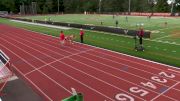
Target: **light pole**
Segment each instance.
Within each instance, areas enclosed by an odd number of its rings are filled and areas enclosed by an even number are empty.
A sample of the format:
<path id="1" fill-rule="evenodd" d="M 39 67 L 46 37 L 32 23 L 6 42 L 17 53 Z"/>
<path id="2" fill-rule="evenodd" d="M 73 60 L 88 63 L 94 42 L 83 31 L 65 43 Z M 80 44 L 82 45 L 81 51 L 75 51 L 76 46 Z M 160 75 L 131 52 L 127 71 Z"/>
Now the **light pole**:
<path id="1" fill-rule="evenodd" d="M 129 16 L 131 12 L 131 0 L 129 0 L 129 5 L 128 12 Z"/>
<path id="2" fill-rule="evenodd" d="M 59 0 L 58 1 L 58 15 L 59 13 Z"/>
<path id="3" fill-rule="evenodd" d="M 99 15 L 101 12 L 101 1 L 103 0 L 99 0 Z"/>
<path id="4" fill-rule="evenodd" d="M 171 3 L 171 15 L 173 15 L 173 12 L 175 0 L 172 0 Z"/>

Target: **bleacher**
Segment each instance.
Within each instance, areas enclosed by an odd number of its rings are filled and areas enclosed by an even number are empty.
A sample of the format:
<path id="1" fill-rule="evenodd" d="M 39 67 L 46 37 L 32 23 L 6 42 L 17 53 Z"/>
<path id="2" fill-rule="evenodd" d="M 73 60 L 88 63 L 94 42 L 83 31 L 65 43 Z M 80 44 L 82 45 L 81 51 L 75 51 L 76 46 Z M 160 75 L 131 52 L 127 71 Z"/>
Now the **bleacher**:
<path id="1" fill-rule="evenodd" d="M 8 11 L 0 11 L 0 16 L 4 17 L 8 16 Z"/>

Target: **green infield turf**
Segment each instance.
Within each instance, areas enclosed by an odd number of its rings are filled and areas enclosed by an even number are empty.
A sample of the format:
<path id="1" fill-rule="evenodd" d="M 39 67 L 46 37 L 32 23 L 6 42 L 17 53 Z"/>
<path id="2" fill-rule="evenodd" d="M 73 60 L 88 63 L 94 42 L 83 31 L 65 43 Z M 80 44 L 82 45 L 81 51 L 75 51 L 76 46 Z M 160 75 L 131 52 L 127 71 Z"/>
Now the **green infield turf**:
<path id="1" fill-rule="evenodd" d="M 149 20 L 147 17 L 139 16 L 128 16 L 127 15 L 128 21 L 126 20 L 126 16 L 116 16 L 116 14 L 114 20 L 112 15 L 93 15 L 75 14 L 65 14 L 63 15 L 56 15 L 38 16 L 33 16 L 21 17 L 24 18 L 40 20 L 43 20 L 43 22 L 46 18 L 46 20 L 51 19 L 52 21 L 63 22 L 76 23 L 81 24 L 85 24 L 103 26 L 108 26 L 115 27 L 115 21 L 118 20 L 119 24 L 118 26 L 122 28 L 129 29 L 134 29 L 134 30 L 138 29 L 137 25 L 139 25 L 143 24 L 143 26 L 146 31 L 150 31 L 152 32 L 151 37 L 152 40 L 161 41 L 171 43 L 180 44 L 180 23 L 177 22 L 180 22 L 180 18 L 176 18 L 160 17 L 153 17 Z M 166 27 L 165 22 L 167 22 L 167 26 Z M 103 22 L 103 25 L 101 25 L 101 22 Z"/>
<path id="2" fill-rule="evenodd" d="M 149 40 L 144 40 L 145 51 L 143 52 L 138 52 L 134 51 L 134 40 L 132 37 L 128 37 L 116 35 L 112 35 L 111 33 L 107 33 L 92 31 L 87 31 L 86 29 L 85 34 L 85 43 L 88 44 L 104 48 L 119 52 L 131 55 L 136 56 L 147 59 L 163 63 L 175 66 L 180 67 L 180 47 L 178 37 L 177 41 L 176 40 L 177 37 L 175 36 L 170 37 L 162 35 L 163 36 L 158 35 L 154 38 Z M 55 36 L 59 36 L 60 29 L 51 28 L 39 26 L 24 24 L 10 21 L 10 20 L 0 18 L 0 22 L 3 23 L 10 25 L 27 29 Z M 68 30 L 64 30 L 65 34 L 72 34 L 72 33 L 76 35 L 76 41 L 79 41 L 79 29 L 70 29 Z M 164 41 L 162 42 L 161 42 L 156 38 L 159 38 Z M 170 41 L 174 41 L 172 42 L 176 41 L 173 45 Z M 164 29 L 163 31 L 166 30 L 168 29 Z M 168 39 L 169 41 L 167 42 L 166 42 Z M 165 34 L 169 35 L 166 33 L 165 33 Z M 162 34 L 164 33 L 159 33 Z M 160 38 L 163 37 L 165 38 Z"/>

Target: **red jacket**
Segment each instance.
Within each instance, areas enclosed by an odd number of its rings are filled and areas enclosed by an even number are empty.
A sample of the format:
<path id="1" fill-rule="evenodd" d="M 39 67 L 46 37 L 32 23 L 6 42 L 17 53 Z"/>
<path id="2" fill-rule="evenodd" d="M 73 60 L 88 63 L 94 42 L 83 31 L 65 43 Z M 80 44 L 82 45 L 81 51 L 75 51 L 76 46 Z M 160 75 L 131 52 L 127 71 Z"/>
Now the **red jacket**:
<path id="1" fill-rule="evenodd" d="M 60 33 L 60 40 L 64 40 L 65 38 L 65 37 L 64 33 Z"/>
<path id="2" fill-rule="evenodd" d="M 144 31 L 145 30 L 141 29 L 138 34 L 140 36 L 138 37 L 143 37 L 144 35 Z"/>
<path id="3" fill-rule="evenodd" d="M 80 35 L 84 35 L 84 31 L 81 30 L 80 33 Z"/>

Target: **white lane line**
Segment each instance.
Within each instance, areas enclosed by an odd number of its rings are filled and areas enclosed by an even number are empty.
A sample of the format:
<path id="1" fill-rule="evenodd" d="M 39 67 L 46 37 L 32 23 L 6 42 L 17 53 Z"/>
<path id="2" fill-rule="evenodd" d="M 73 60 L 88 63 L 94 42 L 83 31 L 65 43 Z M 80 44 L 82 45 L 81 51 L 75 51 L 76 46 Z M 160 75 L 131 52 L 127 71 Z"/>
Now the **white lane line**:
<path id="1" fill-rule="evenodd" d="M 57 51 L 56 54 L 58 54 Z M 27 41 L 27 40 L 26 39 L 26 41 Z M 41 47 L 41 46 L 40 45 L 40 47 Z M 31 48 L 31 47 L 30 46 L 30 48 Z"/>
<path id="2" fill-rule="evenodd" d="M 130 68 L 131 68 L 142 71 L 143 72 L 153 75 L 159 76 L 159 75 L 146 71 L 139 69 L 133 67 L 126 64 L 120 63 L 106 58 L 98 56 L 88 53 L 85 53 L 91 55 L 92 56 L 101 58 L 105 60 L 110 61 L 117 64 L 126 66 Z M 148 79 L 134 74 L 132 73 L 130 73 L 126 72 L 129 74 L 133 75 L 137 77 L 142 78 L 147 80 Z M 176 80 L 172 80 L 174 79 L 165 78 L 172 81 L 179 82 Z M 166 85 L 159 83 L 158 84 L 165 86 L 166 86 Z M 107 64 L 101 63 L 102 64 L 106 65 Z M 152 82 L 154 82 L 153 80 Z M 95 52 L 96 52 L 96 51 L 95 50 Z M 110 66 L 110 65 L 109 64 L 109 66 Z"/>
<path id="3" fill-rule="evenodd" d="M 124 91 L 124 92 L 128 93 L 128 92 L 124 90 L 113 85 L 108 83 L 93 76 L 88 74 L 88 76 L 93 77 L 98 80 L 99 80 L 107 85 L 111 86 L 117 89 L 118 88 L 118 90 Z M 19 48 L 18 46 L 14 45 L 15 46 L 21 50 L 24 51 L 30 55 L 31 55 L 42 62 L 43 62 L 43 61 L 39 59 L 39 58 L 24 50 Z M 39 50 L 33 48 L 22 43 L 18 41 L 17 42 L 21 43 L 21 44 L 26 46 L 30 48 L 39 52 L 41 52 Z M 52 57 L 47 54 L 46 54 L 42 52 L 41 53 L 48 56 L 49 57 L 51 57 L 52 59 L 56 59 Z M 143 99 L 135 95 L 132 96 L 135 96 L 140 99 Z M 89 49 L 89 50 L 93 50 L 94 48 L 93 49 Z M 54 68 L 56 67 L 50 66 Z M 79 71 L 82 71 L 80 70 L 76 69 Z M 13 40 L 15 39 L 10 38 Z M 9 43 L 11 44 L 12 43 L 8 42 Z M 37 71 L 39 71 L 38 68 Z M 14 44 L 12 44 L 12 45 L 13 45 Z M 83 52 L 83 51 L 82 50 L 82 52 Z M 68 65 L 68 64 L 67 63 L 67 65 Z M 72 66 L 71 65 L 71 67 L 72 67 Z M 36 68 L 35 67 L 35 69 L 36 69 Z M 29 74 L 29 73 L 28 72 L 28 74 Z M 86 74 L 87 74 L 87 73 L 86 72 Z"/>
<path id="4" fill-rule="evenodd" d="M 104 83 L 105 84 L 106 84 L 118 90 L 125 92 L 138 98 L 142 100 L 146 100 L 138 96 L 132 94 L 127 91 L 120 88 L 105 81 L 98 78 L 87 73 L 72 66 L 66 63 L 59 61 L 57 61 L 63 64 L 67 65 L 71 68 L 82 73 L 83 74 L 84 74 L 97 80 Z M 59 71 L 58 68 L 57 70 Z"/>
<path id="5" fill-rule="evenodd" d="M 22 51 L 30 55 L 40 61 L 44 63 L 45 64 L 47 63 L 43 61 L 39 58 L 33 55 L 21 48 L 16 45 L 12 44 L 11 42 L 7 41 L 4 39 L 3 40 L 17 48 Z M 27 63 L 35 69 L 37 68 L 35 67 L 31 64 L 25 60 L 23 58 L 16 54 L 16 57 L 17 55 L 20 59 L 21 58 L 21 60 L 25 61 Z M 55 81 L 53 81 L 54 83 L 61 87 L 65 90 L 69 92 L 70 92 L 70 91 Z M 45 74 L 43 73 L 39 70 L 36 70 L 42 73 L 44 75 L 46 75 L 47 78 L 52 79 L 50 78 Z M 13 53 L 15 54 L 14 51 Z M 45 53 L 44 55 L 46 55 Z M 48 57 L 50 57 L 49 55 Z M 42 52 L 42 54 L 43 54 L 43 53 Z M 25 75 L 24 74 L 24 76 L 25 76 Z"/>
<path id="6" fill-rule="evenodd" d="M 60 72 L 72 79 L 79 83 L 92 90 L 97 93 L 98 93 L 103 96 L 111 100 L 111 101 L 115 101 L 114 100 L 107 96 L 96 90 L 81 82 L 79 80 L 75 79 L 67 74 L 61 71 L 57 70 L 58 69 L 50 65 L 50 67 L 51 67 L 58 71 L 59 72 Z M 41 71 L 40 70 L 36 70 L 38 71 L 44 75 L 46 77 L 59 86 L 71 94 L 72 92 L 71 91 L 67 89 L 63 86 L 57 82 L 53 79 L 51 78 L 47 75 Z M 33 66 L 27 61 L 23 59 L 23 58 L 11 51 L 12 53 L 20 58 L 28 64 L 30 65 L 35 69 L 35 67 Z M 39 90 L 41 92 L 44 94 L 46 94 L 44 92 L 31 81 L 31 83 L 35 85 Z M 22 74 L 26 79 L 30 81 L 24 74 Z M 53 100 L 46 95 L 50 100 L 50 101 L 54 101 Z M 26 53 L 31 55 L 31 54 L 25 51 Z M 38 59 L 38 58 L 32 55 L 34 57 Z M 23 72 L 18 71 L 21 73 Z M 22 51 L 24 51 L 23 49 Z"/>
<path id="7" fill-rule="evenodd" d="M 180 75 L 180 71 L 169 69 L 168 70 L 179 73 Z M 179 66 L 179 68 L 180 68 L 180 67 Z"/>
<path id="8" fill-rule="evenodd" d="M 92 50 L 94 49 L 90 49 L 88 50 L 79 52 L 71 55 L 65 56 L 62 58 L 58 59 L 46 64 L 35 69 L 25 74 L 25 76 L 33 72 L 35 72 L 35 71 L 40 69 L 44 67 L 52 64 L 58 61 L 62 60 L 66 58 L 69 58 L 73 56 L 87 52 Z M 57 53 L 56 52 L 56 54 L 57 54 Z"/>
<path id="9" fill-rule="evenodd" d="M 122 53 L 117 52 L 103 48 L 102 48 L 95 46 L 84 44 L 77 42 L 75 42 L 86 46 L 88 46 L 93 47 L 99 49 L 100 49 L 111 52 L 122 55 L 134 58 L 141 60 L 142 60 L 153 63 L 161 65 L 166 66 L 171 68 L 180 69 L 180 68 L 173 66 L 169 66 L 171 65 L 164 64 L 157 62 L 145 59 L 138 57 L 137 57 L 130 55 Z M 50 36 L 52 35 L 49 35 L 42 33 L 30 30 L 22 28 L 18 28 L 21 29 L 25 30 L 31 32 L 32 32 L 36 34 L 39 34 L 43 36 Z M 116 36 L 120 36 L 122 35 L 113 34 Z M 53 37 L 57 39 L 58 37 L 53 36 Z M 149 40 L 148 38 L 147 40 Z M 126 35 L 126 37 L 127 37 L 127 36 Z M 47 40 L 46 39 L 46 41 L 47 41 Z M 179 43 L 179 45 L 180 45 L 180 44 Z"/>
<path id="10" fill-rule="evenodd" d="M 97 93 L 98 93 L 103 96 L 113 101 L 114 101 L 114 100 L 105 95 L 98 91 L 94 89 L 83 83 L 78 80 L 75 79 L 70 76 L 69 76 L 65 73 L 61 71 L 61 73 L 62 73 L 67 76 L 74 80 L 76 80 L 76 82 L 80 83 L 90 89 Z M 70 93 L 72 92 L 70 91 L 60 84 L 54 80 L 44 73 L 42 71 L 38 70 L 36 71 L 38 71 L 44 75 L 53 82 L 62 88 Z M 28 54 L 41 61 L 43 62 L 45 62 L 41 60 L 37 57 L 24 50 L 20 48 L 15 45 L 14 46 Z M 20 58 L 30 65 L 35 69 L 37 69 L 29 63 L 18 55 L 16 53 L 16 56 L 20 57 Z M 56 68 L 50 65 L 51 67 L 57 70 Z M 14 45 L 11 43 L 10 43 L 10 44 Z M 9 43 L 9 42 L 8 41 L 8 43 Z M 14 54 L 15 54 L 15 53 L 14 52 Z M 59 71 L 59 70 L 58 69 L 58 71 Z M 141 99 L 142 99 L 142 98 L 141 97 Z"/>
<path id="11" fill-rule="evenodd" d="M 56 54 L 60 54 L 58 53 L 56 52 Z M 42 47 L 41 45 L 40 47 Z M 27 40 L 26 39 L 26 41 L 27 41 Z M 30 43 L 31 43 L 31 42 L 30 41 Z M 51 50 L 50 49 L 50 51 L 51 51 Z M 53 52 L 53 51 L 52 50 L 52 52 Z"/>
<path id="12" fill-rule="evenodd" d="M 159 92 L 151 90 L 151 89 L 146 88 L 143 86 L 139 85 L 135 83 L 122 78 L 112 74 L 104 71 L 100 69 L 96 68 L 95 67 L 88 64 L 84 63 L 80 61 L 75 60 L 71 58 L 68 59 L 70 59 L 77 62 L 85 65 L 91 68 L 101 72 L 108 75 L 112 76 L 118 79 L 132 84 L 137 86 L 148 90 L 155 93 L 159 94 Z M 125 67 L 124 70 L 120 70 L 108 65 L 95 61 L 79 55 L 77 56 L 90 60 L 88 61 L 92 61 L 103 65 L 108 67 L 109 68 L 115 69 L 115 70 L 123 72 L 128 73 L 127 69 L 129 68 L 127 67 Z M 167 96 L 165 95 L 163 96 L 166 96 L 166 97 L 171 99 L 171 98 Z M 148 81 L 150 80 L 146 79 L 144 79 Z"/>
<path id="13" fill-rule="evenodd" d="M 180 83 L 180 82 L 177 82 L 177 83 L 173 85 L 163 92 L 157 96 L 150 100 L 152 101 L 156 100 L 156 99 L 164 94 L 174 87 Z M 174 100 L 177 101 L 179 100 Z"/>
<path id="14" fill-rule="evenodd" d="M 42 34 L 41 35 L 45 36 L 49 36 L 51 35 Z M 119 53 L 117 54 L 121 54 L 123 53 Z M 159 63 L 154 62 L 157 64 Z M 86 45 L 89 46 L 91 45 Z M 93 47 L 95 46 L 90 46 Z M 94 47 L 97 48 L 99 47 Z M 99 48 L 102 49 L 104 48 Z M 110 51 L 113 52 L 115 51 Z M 125 55 L 127 54 L 122 54 Z M 105 48 L 104 50 L 106 50 Z M 116 51 L 115 53 L 117 53 Z M 136 56 L 135 58 L 137 58 Z M 141 57 L 140 59 L 142 59 Z M 31 30 L 31 32 L 32 32 L 32 31 Z M 37 32 L 36 33 L 37 35 Z M 55 38 L 56 38 L 56 37 L 55 36 Z M 47 40 L 46 39 L 46 41 L 47 41 Z M 109 51 L 109 50 L 108 49 L 108 51 Z M 128 56 L 129 56 L 129 55 L 128 54 Z M 130 55 L 130 57 L 131 57 L 131 56 Z M 143 58 L 143 60 L 144 60 L 144 59 Z M 145 61 L 146 61 L 146 60 L 145 59 Z M 151 62 L 151 61 L 150 60 L 150 62 Z M 169 66 L 169 65 L 168 64 L 168 66 Z"/>
<path id="15" fill-rule="evenodd" d="M 46 94 L 34 83 L 28 78 L 25 76 L 24 75 L 20 70 L 13 65 L 12 65 L 20 74 L 32 84 L 35 88 L 45 96 L 48 100 L 53 101 L 50 97 Z M 14 51 L 8 50 L 10 49 L 6 47 L 1 44 L 2 48 L 3 47 L 18 57 L 19 57 L 18 55 L 13 52 Z M 23 58 L 20 57 L 22 60 Z"/>

